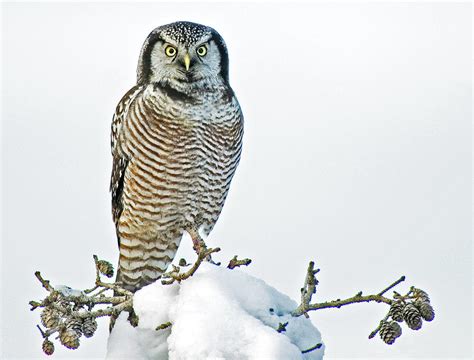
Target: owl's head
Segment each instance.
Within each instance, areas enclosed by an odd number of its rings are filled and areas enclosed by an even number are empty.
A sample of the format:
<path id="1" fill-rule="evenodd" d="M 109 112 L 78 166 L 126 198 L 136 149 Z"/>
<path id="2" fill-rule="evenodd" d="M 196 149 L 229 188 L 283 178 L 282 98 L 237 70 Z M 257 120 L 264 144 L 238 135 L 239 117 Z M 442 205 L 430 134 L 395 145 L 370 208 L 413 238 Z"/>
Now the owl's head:
<path id="1" fill-rule="evenodd" d="M 169 85 L 179 91 L 186 91 L 192 88 L 197 89 L 202 85 L 223 84 L 228 84 L 228 53 L 224 40 L 213 28 L 190 22 L 176 22 L 161 26 L 153 30 L 146 39 L 141 51 L 137 71 L 137 84 L 159 83 Z"/>

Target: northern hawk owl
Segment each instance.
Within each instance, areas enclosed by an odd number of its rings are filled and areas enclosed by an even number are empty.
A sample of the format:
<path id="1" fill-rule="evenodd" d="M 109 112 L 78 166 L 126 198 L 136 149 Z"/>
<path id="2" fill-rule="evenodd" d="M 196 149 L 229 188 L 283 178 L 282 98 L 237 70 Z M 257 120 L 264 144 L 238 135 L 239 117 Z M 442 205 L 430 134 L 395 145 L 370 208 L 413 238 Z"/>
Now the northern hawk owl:
<path id="1" fill-rule="evenodd" d="M 240 159 L 243 131 L 243 116 L 237 99 L 229 83 L 228 68 L 228 53 L 224 40 L 215 30 L 209 27 L 189 22 L 177 22 L 155 28 L 144 41 L 139 58 L 137 72 L 137 83 L 126 93 L 118 104 L 113 118 L 111 140 L 113 165 L 110 188 L 112 195 L 112 210 L 120 251 L 117 281 L 132 292 L 157 280 L 172 262 L 184 232 L 189 232 L 194 242 L 210 233 L 221 212 L 235 171 Z"/>

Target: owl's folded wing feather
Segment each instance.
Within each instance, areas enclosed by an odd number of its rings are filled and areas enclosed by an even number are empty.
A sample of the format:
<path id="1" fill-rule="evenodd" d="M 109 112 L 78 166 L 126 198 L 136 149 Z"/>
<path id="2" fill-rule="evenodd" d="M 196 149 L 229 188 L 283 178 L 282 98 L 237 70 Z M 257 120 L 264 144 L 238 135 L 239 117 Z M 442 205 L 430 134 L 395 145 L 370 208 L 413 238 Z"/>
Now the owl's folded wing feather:
<path id="1" fill-rule="evenodd" d="M 113 159 L 112 173 L 111 175 L 110 190 L 112 197 L 112 214 L 115 225 L 118 226 L 118 222 L 123 208 L 122 203 L 122 197 L 125 173 L 129 160 L 120 150 L 119 141 L 120 143 L 120 133 L 123 122 L 127 115 L 128 110 L 131 103 L 142 90 L 142 86 L 137 85 L 132 88 L 126 93 L 118 104 L 112 121 L 111 136 L 111 147 Z"/>

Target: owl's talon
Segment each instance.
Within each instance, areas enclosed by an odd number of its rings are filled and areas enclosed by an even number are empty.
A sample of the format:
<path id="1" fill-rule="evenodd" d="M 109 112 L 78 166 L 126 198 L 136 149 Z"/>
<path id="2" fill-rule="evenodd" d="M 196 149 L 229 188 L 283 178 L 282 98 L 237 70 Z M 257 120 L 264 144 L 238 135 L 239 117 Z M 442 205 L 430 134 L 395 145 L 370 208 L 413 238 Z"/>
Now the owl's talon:
<path id="1" fill-rule="evenodd" d="M 211 255 L 210 254 L 206 256 L 205 261 L 206 261 L 214 265 L 219 266 L 221 265 L 221 262 L 214 262 Z"/>

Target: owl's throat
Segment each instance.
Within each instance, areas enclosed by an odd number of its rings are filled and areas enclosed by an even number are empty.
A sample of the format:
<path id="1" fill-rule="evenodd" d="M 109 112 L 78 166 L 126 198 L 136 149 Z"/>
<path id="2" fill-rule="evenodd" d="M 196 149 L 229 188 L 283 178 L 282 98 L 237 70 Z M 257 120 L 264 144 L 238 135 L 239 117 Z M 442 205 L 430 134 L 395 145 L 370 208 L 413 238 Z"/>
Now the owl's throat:
<path id="1" fill-rule="evenodd" d="M 202 98 L 205 93 L 218 93 L 227 87 L 222 82 L 209 79 L 200 78 L 200 79 L 188 81 L 179 79 L 171 79 L 161 80 L 154 83 L 154 90 L 160 90 L 173 99 L 189 101 L 195 99 Z"/>

